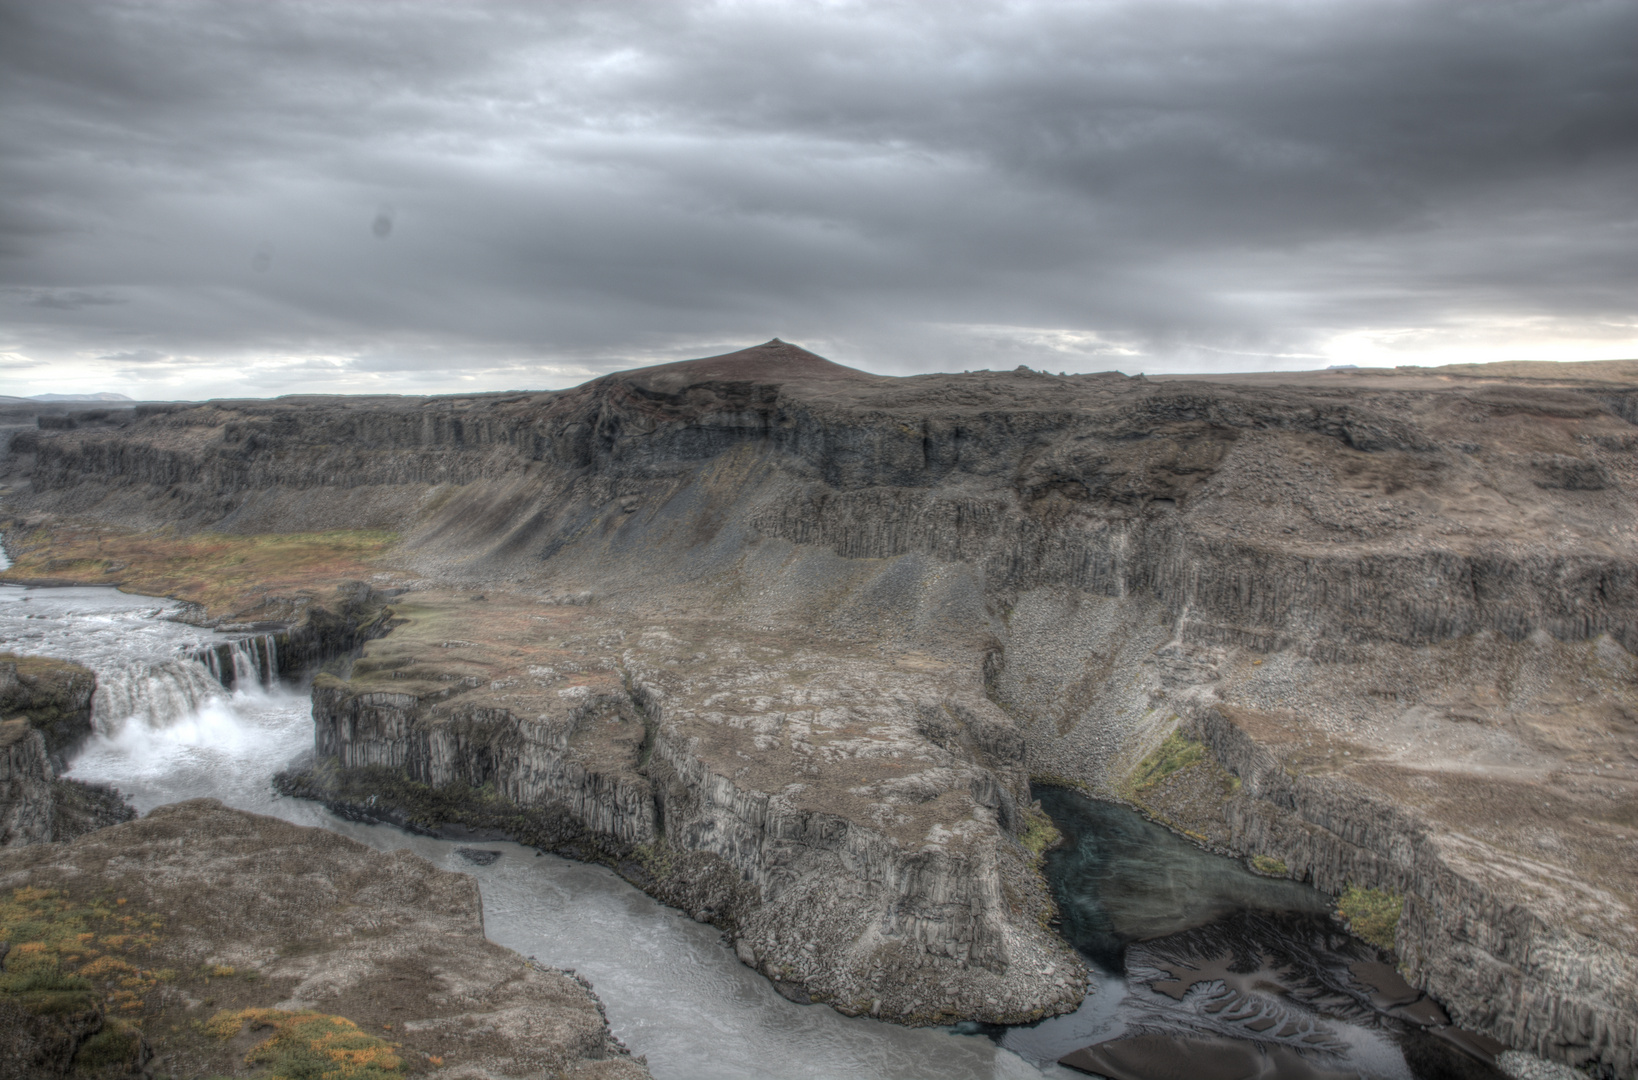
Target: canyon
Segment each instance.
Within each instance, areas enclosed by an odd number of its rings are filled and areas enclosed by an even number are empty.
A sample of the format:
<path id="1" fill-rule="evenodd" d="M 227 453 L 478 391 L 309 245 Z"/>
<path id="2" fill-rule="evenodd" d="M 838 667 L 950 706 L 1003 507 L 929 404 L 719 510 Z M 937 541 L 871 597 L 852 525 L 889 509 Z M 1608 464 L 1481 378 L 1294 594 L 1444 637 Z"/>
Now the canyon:
<path id="1" fill-rule="evenodd" d="M 739 353 L 613 374 L 566 391 L 425 398 L 294 398 L 65 410 L 8 428 L 0 508 L 13 581 L 101 583 L 189 601 L 197 623 L 269 635 L 286 673 L 313 675 L 315 755 L 279 785 L 348 813 L 425 829 L 504 837 L 609 865 L 656 897 L 724 930 L 740 958 L 792 998 L 904 1023 L 1025 1022 L 1075 1009 L 1087 985 L 1082 961 L 1053 930 L 1054 906 L 1039 867 L 1053 830 L 1031 795 L 1032 780 L 1127 801 L 1196 842 L 1332 893 L 1364 889 L 1398 904 L 1390 942 L 1403 974 L 1462 1025 L 1507 1045 L 1616 1077 L 1638 1068 L 1638 557 L 1638 364 L 1516 365 L 1172 379 L 1014 371 L 885 378 L 844 367 L 777 340 Z M 51 752 L 37 724 L 15 742 Z"/>

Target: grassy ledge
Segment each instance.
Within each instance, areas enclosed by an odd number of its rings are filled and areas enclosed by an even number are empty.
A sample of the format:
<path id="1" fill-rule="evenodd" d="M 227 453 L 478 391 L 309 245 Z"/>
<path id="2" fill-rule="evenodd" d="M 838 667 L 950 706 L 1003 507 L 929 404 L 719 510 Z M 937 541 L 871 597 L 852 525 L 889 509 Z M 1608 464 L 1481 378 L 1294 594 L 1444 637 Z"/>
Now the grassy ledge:
<path id="1" fill-rule="evenodd" d="M 1349 885 L 1337 901 L 1337 911 L 1351 933 L 1369 943 L 1387 951 L 1394 950 L 1397 926 L 1403 910 L 1403 895 L 1398 893 Z"/>
<path id="2" fill-rule="evenodd" d="M 1173 774 L 1196 765 L 1205 760 L 1206 754 L 1204 744 L 1187 738 L 1175 730 L 1149 755 L 1141 762 L 1128 780 L 1128 790 L 1131 795 L 1137 795 L 1151 789 Z"/>
<path id="3" fill-rule="evenodd" d="M 365 580 L 382 568 L 379 560 L 399 541 L 395 533 L 363 530 L 254 535 L 247 536 L 207 532 L 184 534 L 169 530 L 139 533 L 103 528 L 61 525 L 21 531 L 11 522 L 2 527 L 14 565 L 0 575 L 0 581 L 50 580 L 86 584 L 113 584 L 135 594 L 169 597 L 201 605 L 209 618 L 256 613 L 270 598 L 331 589 L 346 581 Z"/>

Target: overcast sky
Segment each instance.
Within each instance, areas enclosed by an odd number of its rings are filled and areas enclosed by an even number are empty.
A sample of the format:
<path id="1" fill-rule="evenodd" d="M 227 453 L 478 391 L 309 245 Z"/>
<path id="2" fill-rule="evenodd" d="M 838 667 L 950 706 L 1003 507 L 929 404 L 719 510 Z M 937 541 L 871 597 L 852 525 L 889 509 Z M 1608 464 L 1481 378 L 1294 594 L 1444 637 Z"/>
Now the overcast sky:
<path id="1" fill-rule="evenodd" d="M 719 352 L 780 336 L 846 363 L 888 373 L 1027 365 L 1052 370 L 1242 370 L 1497 359 L 1589 359 L 1638 357 L 1638 2 L 1556 0 L 1054 3 L 701 3 L 77 2 L 0 0 L 0 393 L 111 391 L 152 398 L 329 391 L 419 392 L 568 386 L 605 370 Z"/>

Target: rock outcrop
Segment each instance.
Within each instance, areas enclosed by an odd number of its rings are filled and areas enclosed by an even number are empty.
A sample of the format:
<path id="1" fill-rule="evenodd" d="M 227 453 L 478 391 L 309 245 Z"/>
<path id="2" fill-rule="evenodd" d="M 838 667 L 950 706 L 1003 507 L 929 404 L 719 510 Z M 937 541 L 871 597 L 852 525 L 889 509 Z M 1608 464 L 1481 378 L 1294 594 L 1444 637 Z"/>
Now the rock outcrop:
<path id="1" fill-rule="evenodd" d="M 51 658 L 0 656 L 0 848 L 64 840 L 104 826 L 130 820 L 135 815 L 115 789 L 57 777 L 65 762 L 91 733 L 91 711 L 96 682 L 94 674 L 78 665 Z"/>
<path id="2" fill-rule="evenodd" d="M 209 799 L 158 808 L 145 818 L 63 843 L 0 852 L 0 902 L 7 932 L 0 1002 L 0 1077 L 238 1074 L 245 1064 L 272 1065 L 280 1076 L 351 1068 L 361 1075 L 534 1077 L 548 1075 L 599 1080 L 639 1080 L 649 1072 L 611 1037 L 601 1006 L 588 984 L 571 973 L 538 966 L 485 939 L 477 883 L 406 852 L 383 854 L 332 833 L 228 809 Z"/>
<path id="3" fill-rule="evenodd" d="M 791 637 L 736 634 L 719 623 L 650 625 L 629 633 L 585 608 L 421 592 L 395 605 L 396 632 L 368 646 L 345 680 L 322 676 L 314 689 L 317 770 L 280 779 L 283 791 L 320 798 L 344 812 L 426 827 L 453 820 L 577 856 L 605 860 L 663 899 L 729 932 L 742 959 L 766 973 L 787 996 L 905 1022 L 1024 1022 L 1071 1008 L 1080 1000 L 1085 970 L 1070 949 L 1044 928 L 1053 910 L 1033 856 L 1016 839 L 1029 811 L 1023 743 L 1009 719 L 984 697 L 978 677 L 927 656 L 892 657 Z"/>
<path id="4" fill-rule="evenodd" d="M 611 375 L 564 392 L 436 398 L 308 398 L 155 406 L 14 434 L 7 462 L 19 535 L 62 520 L 245 533 L 375 527 L 403 536 L 381 572 L 396 582 L 539 600 L 573 598 L 610 638 L 584 717 L 514 708 L 475 661 L 419 660 L 394 684 L 379 670 L 320 685 L 321 754 L 377 771 L 378 796 L 400 780 L 431 792 L 496 783 L 546 841 L 692 853 L 689 880 L 721 882 L 675 902 L 737 912 L 750 894 L 770 920 L 790 891 L 767 859 L 799 850 L 812 867 L 843 865 L 864 909 L 921 879 L 894 932 L 928 936 L 920 956 L 981 972 L 995 936 L 991 885 L 953 887 L 957 876 L 1009 886 L 1006 853 L 1019 770 L 1120 796 L 1140 763 L 1181 725 L 1201 736 L 1214 716 L 1277 717 L 1237 724 L 1270 753 L 1331 747 L 1320 768 L 1368 793 L 1374 841 L 1358 844 L 1334 807 L 1325 824 L 1260 795 L 1194 797 L 1191 832 L 1289 863 L 1321 885 L 1407 890 L 1406 961 L 1470 1025 L 1538 1051 L 1611 1071 L 1631 1066 L 1625 990 L 1566 997 L 1586 978 L 1626 987 L 1638 965 L 1632 895 L 1638 760 L 1631 654 L 1638 649 L 1638 367 L 1629 364 L 1162 379 L 1015 372 L 885 378 L 847 369 L 778 341 L 741 353 Z M 763 676 L 732 676 L 710 648 L 697 666 L 654 664 L 630 644 L 651 626 L 680 639 L 738 640 L 753 670 L 759 634 L 826 654 L 831 673 L 858 672 L 884 732 L 902 731 L 917 708 L 892 699 L 901 657 L 947 664 L 952 737 L 915 736 L 948 775 L 923 803 L 866 777 L 828 794 L 824 816 L 789 801 L 791 785 L 809 785 L 793 727 L 762 743 L 750 718 L 794 714 L 802 691 L 781 684 L 787 658 L 769 657 Z M 874 979 L 866 931 L 820 917 L 805 940 L 769 923 L 741 954 L 854 1008 Z M 911 803 L 978 823 L 924 880 L 882 853 L 893 828 L 872 818 L 878 801 L 919 823 Z M 1306 854 L 1259 805 L 1332 832 L 1366 855 Z M 1002 713 L 1022 743 L 1023 767 L 983 745 Z M 1489 854 L 1456 858 L 1467 837 L 1505 854 L 1499 878 Z M 1216 761 L 1221 777 L 1255 787 L 1234 762 Z M 1442 854 L 1424 867 L 1407 853 L 1431 842 Z M 1485 799 L 1533 809 L 1493 818 Z M 836 776 L 869 758 L 843 750 Z M 1032 991 L 1044 1006 L 1055 975 L 1044 975 Z M 459 636 L 481 653 L 489 630 Z M 606 748 L 576 749 L 606 729 Z"/>
<path id="5" fill-rule="evenodd" d="M 0 717 L 6 720 L 21 719 L 40 733 L 53 765 L 59 770 L 92 733 L 92 708 L 96 685 L 95 673 L 77 664 L 44 657 L 20 657 L 0 653 Z"/>
<path id="6" fill-rule="evenodd" d="M 21 721 L 0 723 L 0 845 L 9 847 L 50 841 L 54 830 L 55 812 L 54 778 L 41 734 Z"/>
<path id="7" fill-rule="evenodd" d="M 1453 1002 L 1457 1021 L 1492 1033 L 1510 1045 L 1627 1075 L 1638 1067 L 1638 979 L 1624 950 L 1599 939 L 1630 916 L 1631 893 L 1621 896 L 1582 882 L 1569 898 L 1580 911 L 1559 910 L 1567 891 L 1552 867 L 1447 828 L 1346 775 L 1305 775 L 1301 767 L 1254 739 L 1221 708 L 1204 714 L 1196 729 L 1217 760 L 1244 784 L 1241 797 L 1230 800 L 1225 816 L 1230 847 L 1281 861 L 1291 875 L 1337 894 L 1350 884 L 1365 884 L 1404 896 L 1394 944 L 1409 977 L 1443 1000 Z M 1588 917 L 1607 933 L 1586 933 Z"/>

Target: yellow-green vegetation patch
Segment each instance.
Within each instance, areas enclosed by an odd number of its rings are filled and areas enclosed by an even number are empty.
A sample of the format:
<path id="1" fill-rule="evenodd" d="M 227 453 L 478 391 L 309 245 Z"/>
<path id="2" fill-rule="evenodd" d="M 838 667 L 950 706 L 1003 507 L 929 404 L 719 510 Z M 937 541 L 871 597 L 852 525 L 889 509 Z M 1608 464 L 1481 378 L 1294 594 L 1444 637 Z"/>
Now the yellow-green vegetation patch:
<path id="1" fill-rule="evenodd" d="M 19 579 L 53 578 L 88 583 L 117 583 L 127 591 L 148 595 L 174 597 L 203 605 L 211 617 L 252 610 L 269 595 L 288 595 L 306 590 L 328 590 L 343 582 L 367 578 L 380 567 L 373 561 L 398 542 L 396 533 L 359 530 L 241 536 L 218 533 L 180 534 L 170 530 L 136 533 L 100 528 L 57 527 L 18 534 L 14 528 L 6 533 L 13 564 L 0 578 Z"/>
<path id="2" fill-rule="evenodd" d="M 1262 874 L 1272 876 L 1286 876 L 1290 870 L 1284 860 L 1264 855 L 1258 854 L 1251 857 L 1250 862 L 1253 869 Z"/>
<path id="3" fill-rule="evenodd" d="M 1128 780 L 1129 791 L 1134 794 L 1140 794 L 1152 788 L 1171 775 L 1200 763 L 1207 756 L 1204 744 L 1186 737 L 1175 731 L 1141 762 Z"/>
<path id="4" fill-rule="evenodd" d="M 1337 900 L 1337 911 L 1354 935 L 1384 950 L 1393 950 L 1397 925 L 1403 910 L 1403 894 L 1350 885 Z"/>
<path id="5" fill-rule="evenodd" d="M 146 995 L 173 973 L 143 966 L 141 960 L 157 941 L 156 931 L 163 926 L 162 919 L 130 909 L 125 898 L 113 897 L 79 904 L 58 891 L 24 886 L 0 898 L 0 940 L 9 945 L 4 972 L 0 974 L 0 991 L 25 1009 L 38 1014 L 73 1012 L 105 1002 L 116 1012 L 138 1012 L 144 1007 Z"/>
<path id="6" fill-rule="evenodd" d="M 252 1008 L 218 1013 L 205 1024 L 207 1032 L 222 1040 L 231 1039 L 247 1027 L 253 1034 L 270 1033 L 244 1056 L 245 1065 L 266 1067 L 266 1080 L 395 1080 L 403 1075 L 403 1063 L 394 1044 L 362 1031 L 347 1018 L 308 1010 L 289 1011 L 267 1008 Z"/>
<path id="7" fill-rule="evenodd" d="M 1043 858 L 1045 852 L 1061 840 L 1062 836 L 1048 815 L 1036 804 L 1025 809 L 1026 828 L 1019 838 L 1021 844 L 1037 859 Z"/>

